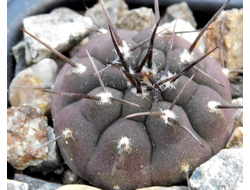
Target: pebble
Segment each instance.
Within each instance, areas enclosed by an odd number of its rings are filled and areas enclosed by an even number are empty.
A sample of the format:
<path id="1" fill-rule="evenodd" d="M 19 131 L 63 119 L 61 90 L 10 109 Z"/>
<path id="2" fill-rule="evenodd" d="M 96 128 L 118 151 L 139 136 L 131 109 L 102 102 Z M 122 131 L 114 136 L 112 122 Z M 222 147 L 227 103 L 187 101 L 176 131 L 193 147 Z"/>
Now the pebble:
<path id="1" fill-rule="evenodd" d="M 29 187 L 27 183 L 20 182 L 15 180 L 11 180 L 7 179 L 7 190 L 29 190 Z"/>
<path id="2" fill-rule="evenodd" d="M 7 110 L 7 161 L 15 168 L 19 170 L 23 170 L 30 166 L 37 166 L 46 160 L 47 164 L 45 165 L 49 165 L 50 161 L 55 162 L 55 160 L 50 158 L 51 157 L 53 158 L 57 156 L 51 156 L 55 147 L 55 143 L 53 147 L 53 143 L 48 146 L 51 148 L 45 147 L 41 148 L 28 155 L 27 154 L 31 151 L 40 146 L 48 141 L 47 136 L 48 126 L 46 117 L 42 115 L 41 111 L 37 108 L 31 107 L 33 106 L 24 105 L 19 107 L 12 107 Z M 41 168 L 42 171 L 45 168 Z M 51 151 L 51 153 L 47 152 Z"/>
<path id="3" fill-rule="evenodd" d="M 146 28 L 154 25 L 155 21 L 155 17 L 152 9 L 144 7 L 139 8 L 130 10 L 127 14 L 120 18 L 115 24 L 117 28 L 122 29 L 135 30 L 139 31 Z"/>
<path id="4" fill-rule="evenodd" d="M 13 55 L 15 59 L 16 63 L 14 76 L 15 76 L 22 70 L 28 67 L 26 63 L 25 56 L 25 42 L 23 41 L 21 41 L 13 47 L 12 48 Z"/>
<path id="5" fill-rule="evenodd" d="M 188 190 L 188 187 L 186 186 L 178 186 L 164 187 L 157 186 L 153 187 L 149 187 L 136 189 L 139 190 Z"/>
<path id="6" fill-rule="evenodd" d="M 25 18 L 23 21 L 24 29 L 52 47 L 60 52 L 66 51 L 74 45 L 75 45 L 83 39 L 85 35 L 89 33 L 89 29 L 87 28 L 92 28 L 93 24 L 92 19 L 88 17 L 85 17 L 70 9 L 66 8 L 58 8 L 53 11 L 49 14 L 42 14 Z M 52 55 L 51 51 L 31 37 L 28 34 L 24 33 L 24 39 L 26 43 L 25 56 L 27 64 L 36 63 L 43 59 Z"/>
<path id="7" fill-rule="evenodd" d="M 29 190 L 55 190 L 62 186 L 62 185 L 57 183 L 47 182 L 43 180 L 38 179 L 31 177 L 28 176 L 23 174 L 15 174 L 14 176 L 14 180 L 21 182 L 27 183 L 29 187 Z"/>
<path id="8" fill-rule="evenodd" d="M 230 83 L 230 88 L 232 96 L 232 98 L 236 98 L 243 97 L 243 83 Z"/>
<path id="9" fill-rule="evenodd" d="M 189 23 L 195 28 L 197 27 L 197 24 L 193 15 L 193 14 L 188 5 L 186 2 L 182 2 L 182 3 L 172 5 L 168 7 L 167 7 L 165 16 L 163 18 L 162 23 L 167 22 L 171 22 L 176 19 L 180 19 L 185 21 Z"/>
<path id="10" fill-rule="evenodd" d="M 243 127 L 243 109 L 235 109 L 234 112 L 234 117 L 235 123 L 234 121 L 235 125 L 235 126 L 239 126 Z M 235 105 L 242 105 L 243 107 L 243 98 L 239 97 L 241 98 L 234 99 L 232 100 L 232 104 Z"/>
<path id="11" fill-rule="evenodd" d="M 25 69 L 18 73 L 12 81 L 9 88 L 9 99 L 11 106 L 20 106 L 24 104 L 32 105 L 33 106 L 39 108 L 42 112 L 44 114 L 49 111 L 51 103 L 51 94 L 34 89 L 27 87 L 51 87 L 55 80 L 57 72 L 57 64 L 51 59 L 47 58 L 34 65 Z"/>
<path id="12" fill-rule="evenodd" d="M 243 127 L 236 127 L 233 132 L 226 146 L 226 148 L 239 148 L 243 147 Z"/>
<path id="13" fill-rule="evenodd" d="M 206 31 L 204 35 L 204 39 L 206 44 L 206 53 L 212 48 L 216 46 L 223 50 L 223 55 L 225 66 L 230 70 L 238 70 L 243 69 L 243 9 L 233 9 L 231 10 L 223 11 L 214 22 L 210 26 L 213 30 Z M 217 61 L 221 62 L 221 51 L 215 51 L 211 54 Z M 230 74 L 228 78 L 233 78 L 238 74 Z"/>
<path id="14" fill-rule="evenodd" d="M 193 173 L 190 179 L 190 185 L 193 190 L 202 190 L 206 189 L 213 190 L 217 190 L 221 189 L 232 190 L 240 189 L 243 185 L 243 148 L 236 149 L 222 149 L 219 153 L 203 164 L 197 168 Z"/>
<path id="15" fill-rule="evenodd" d="M 49 173 L 53 170 L 56 169 L 62 165 L 62 159 L 59 150 L 57 146 L 56 141 L 55 141 L 46 146 L 48 147 L 48 151 L 47 158 L 40 164 L 35 166 L 31 166 L 28 168 L 30 173 L 37 172 L 41 172 L 44 174 L 42 175 L 47 175 Z M 54 139 L 55 139 L 54 128 L 48 126 L 46 130 L 46 136 L 48 140 L 48 141 Z"/>
<path id="16" fill-rule="evenodd" d="M 40 149 L 31 155 L 24 156 L 29 152 L 47 141 L 46 134 L 47 122 L 47 118 L 42 115 L 40 109 L 25 105 L 18 107 L 12 107 L 7 110 L 7 159 L 10 164 L 15 168 L 21 170 L 25 169 L 30 165 L 36 165 L 40 164 L 43 160 L 47 158 L 48 147 L 45 147 Z"/>
<path id="17" fill-rule="evenodd" d="M 86 185 L 83 185 L 74 184 L 70 185 L 65 185 L 57 189 L 58 190 L 101 190 L 101 189 Z"/>
<path id="18" fill-rule="evenodd" d="M 176 23 L 175 32 L 193 31 L 196 30 L 190 23 L 185 21 L 181 19 L 177 19 L 173 21 L 172 22 L 163 24 L 164 25 L 159 26 L 157 31 L 161 31 L 166 28 L 167 30 L 172 32 L 174 28 L 175 23 Z M 180 36 L 185 39 L 191 43 L 193 43 L 198 35 L 200 33 L 198 32 L 193 32 L 189 33 L 179 33 L 176 35 Z M 201 39 L 197 44 L 196 46 L 201 52 L 205 52 L 205 44 Z"/>
<path id="19" fill-rule="evenodd" d="M 105 2 L 105 6 L 107 9 L 114 24 L 119 18 L 120 18 L 126 14 L 129 11 L 128 6 L 123 0 L 106 0 Z M 108 29 L 108 23 L 102 8 L 100 1 L 98 1 L 98 3 L 93 6 L 93 7 L 86 11 L 85 16 L 89 16 L 90 18 L 93 14 L 95 18 L 96 21 L 97 19 L 98 24 L 101 28 L 105 28 Z"/>
<path id="20" fill-rule="evenodd" d="M 74 172 L 69 169 L 67 169 L 63 174 L 63 179 L 62 177 L 63 184 L 72 184 L 76 182 L 78 178 L 79 177 L 75 174 L 74 173 Z"/>

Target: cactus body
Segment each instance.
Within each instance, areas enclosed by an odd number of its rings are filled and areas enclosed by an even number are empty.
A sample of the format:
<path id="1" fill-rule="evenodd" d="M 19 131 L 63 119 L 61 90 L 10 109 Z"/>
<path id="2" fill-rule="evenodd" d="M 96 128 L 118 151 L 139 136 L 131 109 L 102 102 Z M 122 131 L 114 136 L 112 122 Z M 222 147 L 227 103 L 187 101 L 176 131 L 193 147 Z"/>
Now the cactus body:
<path id="1" fill-rule="evenodd" d="M 52 113 L 56 135 L 60 135 L 65 128 L 69 128 L 73 133 L 73 138 L 63 139 L 58 142 L 61 153 L 68 166 L 77 174 L 91 183 L 104 189 L 111 189 L 119 187 L 121 189 L 133 189 L 153 185 L 171 185 L 185 181 L 185 173 L 182 168 L 188 164 L 191 171 L 214 155 L 226 145 L 233 128 L 233 110 L 227 109 L 216 112 L 209 107 L 209 102 L 213 101 L 228 105 L 231 101 L 229 81 L 221 71 L 221 65 L 211 57 L 207 57 L 196 65 L 199 68 L 221 83 L 223 87 L 219 85 L 202 73 L 197 72 L 174 107 L 172 116 L 178 123 L 169 123 L 162 117 L 155 115 L 147 115 L 124 119 L 127 115 L 140 112 L 161 112 L 167 110 L 189 78 L 195 71 L 194 67 L 175 82 L 169 85 L 166 83 L 156 102 L 154 103 L 155 92 L 144 90 L 142 94 L 136 92 L 134 88 L 129 87 L 127 79 L 122 72 L 115 67 L 111 67 L 103 72 L 101 76 L 109 96 L 103 97 L 103 92 L 90 61 L 84 49 L 81 49 L 72 60 L 76 63 L 82 65 L 78 70 L 67 64 L 63 67 L 58 76 L 54 86 L 54 91 L 86 94 L 98 96 L 102 96 L 103 101 L 97 101 L 89 99 L 83 99 L 57 95 L 53 95 Z M 98 70 L 102 69 L 118 57 L 111 39 L 110 33 L 98 35 L 91 39 L 86 46 L 95 63 Z M 153 66 L 155 78 L 160 81 L 166 74 L 165 69 L 168 51 L 169 41 L 164 35 L 157 35 L 154 42 L 153 57 Z M 173 74 L 181 72 L 185 65 L 181 63 L 181 57 L 190 44 L 180 37 L 175 36 L 173 47 L 170 55 L 168 71 Z M 118 30 L 121 39 L 125 41 L 128 46 L 132 47 L 150 37 L 153 30 L 152 26 L 139 32 L 123 30 Z M 145 43 L 126 57 L 126 61 L 130 66 L 130 70 L 135 71 L 143 59 L 148 49 L 149 43 Z M 109 100 L 110 96 L 126 100 L 141 105 L 141 108 Z M 183 125 L 192 132 L 201 143 L 200 144 L 188 133 L 178 125 Z M 198 49 L 194 49 L 194 59 L 202 56 Z M 117 159 L 122 145 L 124 150 Z M 127 140 L 125 144 L 120 144 L 125 137 Z M 114 163 L 118 164 L 113 173 Z M 142 78 L 142 82 L 149 82 Z"/>

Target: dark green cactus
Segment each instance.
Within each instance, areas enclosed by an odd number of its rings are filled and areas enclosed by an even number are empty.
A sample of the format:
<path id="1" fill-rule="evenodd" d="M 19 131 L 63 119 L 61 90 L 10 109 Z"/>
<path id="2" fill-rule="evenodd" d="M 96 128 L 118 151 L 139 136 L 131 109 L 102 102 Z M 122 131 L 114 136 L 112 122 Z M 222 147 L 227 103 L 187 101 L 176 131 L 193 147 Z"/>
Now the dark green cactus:
<path id="1" fill-rule="evenodd" d="M 63 67 L 57 77 L 53 91 L 72 93 L 65 96 L 58 94 L 53 95 L 52 115 L 54 122 L 55 133 L 58 137 L 67 130 L 72 132 L 72 135 L 58 141 L 59 147 L 63 157 L 67 164 L 75 173 L 91 183 L 104 189 L 118 188 L 123 189 L 134 189 L 140 187 L 155 185 L 171 185 L 183 182 L 186 178 L 186 174 L 183 168 L 187 166 L 191 172 L 198 166 L 210 158 L 225 146 L 233 129 L 233 109 L 217 109 L 217 105 L 227 105 L 231 103 L 231 98 L 229 82 L 223 73 L 220 64 L 212 58 L 204 55 L 185 40 L 173 34 L 168 38 L 162 34 L 157 34 L 158 21 L 156 27 L 150 27 L 139 32 L 123 30 L 118 30 L 119 38 L 111 25 L 110 32 L 106 34 L 100 34 L 91 39 L 86 45 L 87 52 L 84 47 L 70 60 L 75 63 L 74 67 L 68 64 Z M 108 66 L 106 70 L 97 75 L 93 65 L 92 60 L 98 71 Z M 169 48 L 173 39 L 173 47 Z M 98 79 L 99 75 L 102 80 Z"/>

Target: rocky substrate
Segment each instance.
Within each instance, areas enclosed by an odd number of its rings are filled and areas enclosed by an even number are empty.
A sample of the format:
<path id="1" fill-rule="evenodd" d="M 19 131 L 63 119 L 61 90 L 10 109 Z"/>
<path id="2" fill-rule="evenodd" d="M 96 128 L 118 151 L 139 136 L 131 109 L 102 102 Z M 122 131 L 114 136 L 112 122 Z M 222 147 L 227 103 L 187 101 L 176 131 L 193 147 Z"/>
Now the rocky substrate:
<path id="1" fill-rule="evenodd" d="M 8 137 L 7 146 L 8 174 L 7 186 L 8 190 L 16 189 L 25 190 L 32 189 L 57 190 L 76 189 L 96 189 L 78 177 L 64 164 L 55 142 L 33 151 L 47 142 L 55 138 L 50 114 L 51 94 L 37 90 L 35 88 L 48 88 L 52 87 L 58 72 L 62 66 L 62 62 L 43 46 L 29 36 L 25 34 L 24 39 L 13 48 L 13 54 L 17 63 L 14 78 L 9 88 L 9 101 L 11 105 L 7 112 L 7 133 Z M 107 23 L 99 3 L 87 11 L 83 15 L 67 8 L 58 8 L 47 14 L 34 16 L 24 19 L 23 24 L 24 28 L 60 52 L 73 56 L 78 51 L 78 44 L 85 44 L 91 36 L 96 35 L 96 29 L 100 32 L 107 32 Z M 232 104 L 243 104 L 243 58 L 243 34 L 243 10 L 232 10 L 224 11 L 212 25 L 213 30 L 207 31 L 198 45 L 199 49 L 204 53 L 210 51 L 209 47 L 219 46 L 221 50 L 212 55 L 225 66 L 225 73 L 231 82 Z M 227 146 L 216 155 L 196 169 L 190 177 L 189 183 L 192 189 L 243 189 L 243 110 L 239 109 L 235 111 L 235 127 Z M 124 1 L 111 0 L 106 5 L 113 21 L 118 28 L 133 30 L 140 30 L 154 24 L 155 16 L 152 9 L 146 7 L 130 10 Z M 171 30 L 177 19 L 176 31 L 187 31 L 194 30 L 197 25 L 191 11 L 185 2 L 168 7 L 162 24 Z M 183 186 L 163 187 L 148 187 L 139 190 L 184 190 L 189 188 L 184 183 Z M 179 34 L 191 42 L 196 38 L 198 32 Z M 91 16 L 95 15 L 96 19 Z"/>

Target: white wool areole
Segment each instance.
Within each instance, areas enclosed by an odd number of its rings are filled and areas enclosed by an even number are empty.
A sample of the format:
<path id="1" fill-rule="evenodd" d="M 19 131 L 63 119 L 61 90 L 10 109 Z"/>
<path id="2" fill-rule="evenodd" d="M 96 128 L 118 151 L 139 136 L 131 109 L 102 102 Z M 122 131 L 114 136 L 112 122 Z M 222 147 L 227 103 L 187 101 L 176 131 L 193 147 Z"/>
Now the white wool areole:
<path id="1" fill-rule="evenodd" d="M 209 101 L 207 105 L 209 108 L 209 112 L 213 113 L 213 112 L 217 114 L 218 114 L 222 111 L 216 107 L 219 105 L 221 105 L 221 103 L 217 101 Z"/>
<path id="2" fill-rule="evenodd" d="M 131 52 L 129 47 L 126 41 L 122 40 L 122 42 L 123 46 L 119 46 L 119 48 L 121 52 L 125 59 L 126 59 L 130 56 Z"/>
<path id="3" fill-rule="evenodd" d="M 87 67 L 79 63 L 76 63 L 76 67 L 71 70 L 72 74 L 73 73 L 81 74 L 85 72 L 87 68 L 85 68 Z"/>
<path id="4" fill-rule="evenodd" d="M 113 97 L 111 93 L 109 92 L 102 92 L 98 94 L 96 94 L 96 96 L 101 98 L 101 100 L 99 101 L 101 104 L 110 103 L 111 103 L 111 102 L 110 98 Z"/>
<path id="5" fill-rule="evenodd" d="M 175 89 L 178 82 L 178 79 L 173 82 L 171 81 L 165 82 L 165 83 L 161 85 L 162 90 L 171 89 L 169 90 L 174 89 Z M 168 78 L 170 78 L 176 75 L 176 73 L 172 74 L 169 70 L 168 72 L 168 76 L 164 75 L 162 75 L 159 81 L 159 82 L 164 80 Z"/>
<path id="6" fill-rule="evenodd" d="M 194 61 L 194 54 L 192 51 L 191 55 L 187 49 L 184 49 L 183 53 L 180 55 L 180 62 L 181 64 L 185 64 L 186 62 L 190 63 L 190 62 Z"/>
<path id="7" fill-rule="evenodd" d="M 176 114 L 172 111 L 168 109 L 164 109 L 166 110 L 162 110 L 160 111 L 164 114 L 161 115 L 161 119 L 162 117 L 165 122 L 165 124 L 170 124 L 168 119 L 171 118 L 172 119 L 176 119 L 177 118 Z"/>
<path id="8" fill-rule="evenodd" d="M 124 136 L 123 136 L 118 143 L 117 147 L 118 151 L 120 149 L 122 145 L 125 145 L 124 151 L 129 152 L 131 151 L 130 140 L 128 137 Z"/>

